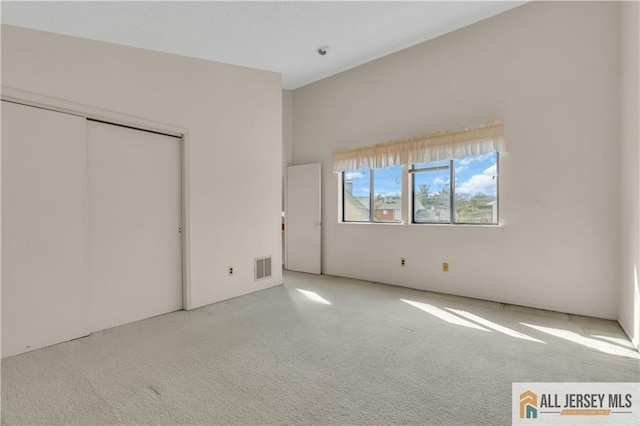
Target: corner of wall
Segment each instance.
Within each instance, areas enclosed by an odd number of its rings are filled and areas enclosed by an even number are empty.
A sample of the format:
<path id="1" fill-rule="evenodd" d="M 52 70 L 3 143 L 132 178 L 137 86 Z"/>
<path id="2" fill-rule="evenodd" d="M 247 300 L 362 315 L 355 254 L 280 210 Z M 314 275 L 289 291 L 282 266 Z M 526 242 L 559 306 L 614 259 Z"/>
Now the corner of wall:
<path id="1" fill-rule="evenodd" d="M 618 322 L 638 350 L 640 350 L 640 291 L 638 279 L 640 264 L 640 82 L 640 2 L 620 2 L 620 163 L 620 191 L 619 195 L 620 223 L 619 231 L 620 253 L 619 260 L 620 264 Z"/>
<path id="2" fill-rule="evenodd" d="M 293 90 L 289 90 L 283 89 L 283 165 L 290 165 L 293 160 L 293 113 Z"/>

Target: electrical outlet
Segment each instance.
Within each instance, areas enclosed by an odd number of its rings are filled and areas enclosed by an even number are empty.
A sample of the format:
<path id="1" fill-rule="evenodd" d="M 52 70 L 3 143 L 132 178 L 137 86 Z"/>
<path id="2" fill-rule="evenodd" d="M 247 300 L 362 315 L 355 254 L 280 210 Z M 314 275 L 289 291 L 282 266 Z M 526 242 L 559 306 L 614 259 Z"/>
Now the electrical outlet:
<path id="1" fill-rule="evenodd" d="M 449 264 L 447 262 L 443 262 L 442 265 L 442 271 L 444 272 L 448 272 L 449 270 Z"/>
<path id="2" fill-rule="evenodd" d="M 229 267 L 228 270 L 228 275 L 231 276 L 232 276 L 234 272 L 233 267 Z"/>
<path id="3" fill-rule="evenodd" d="M 401 267 L 404 267 L 406 264 L 405 258 L 401 258 L 400 263 Z"/>

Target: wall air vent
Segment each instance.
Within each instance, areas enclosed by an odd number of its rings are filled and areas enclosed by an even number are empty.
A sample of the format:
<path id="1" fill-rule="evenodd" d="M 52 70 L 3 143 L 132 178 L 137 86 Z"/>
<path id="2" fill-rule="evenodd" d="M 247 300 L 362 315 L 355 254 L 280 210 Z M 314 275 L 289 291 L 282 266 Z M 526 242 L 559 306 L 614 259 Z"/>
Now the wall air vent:
<path id="1" fill-rule="evenodd" d="M 268 257 L 255 258 L 255 281 L 262 280 L 260 279 L 270 278 L 272 274 L 272 260 L 271 256 L 266 256 Z"/>

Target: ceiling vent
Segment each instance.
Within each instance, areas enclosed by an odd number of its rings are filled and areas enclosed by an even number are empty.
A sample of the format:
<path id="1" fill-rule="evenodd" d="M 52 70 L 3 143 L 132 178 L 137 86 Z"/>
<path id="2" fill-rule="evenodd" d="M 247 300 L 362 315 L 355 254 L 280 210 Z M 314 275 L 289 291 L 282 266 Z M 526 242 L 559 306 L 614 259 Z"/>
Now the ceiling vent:
<path id="1" fill-rule="evenodd" d="M 272 256 L 266 256 L 268 257 L 255 258 L 255 281 L 256 281 L 272 277 Z"/>

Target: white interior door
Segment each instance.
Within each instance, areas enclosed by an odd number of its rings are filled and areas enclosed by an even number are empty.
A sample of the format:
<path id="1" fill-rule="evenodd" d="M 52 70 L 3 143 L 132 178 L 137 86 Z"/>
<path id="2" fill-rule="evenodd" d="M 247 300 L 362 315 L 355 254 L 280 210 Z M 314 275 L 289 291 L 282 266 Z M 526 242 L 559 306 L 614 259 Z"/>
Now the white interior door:
<path id="1" fill-rule="evenodd" d="M 178 138 L 103 123 L 88 121 L 89 216 L 91 291 L 91 332 L 182 309 L 181 215 L 181 144 Z"/>
<path id="2" fill-rule="evenodd" d="M 319 274 L 321 273 L 321 164 L 308 164 L 307 165 L 289 166 L 287 170 L 287 203 L 285 215 L 286 221 L 285 229 L 287 245 L 287 269 L 297 271 Z"/>
<path id="3" fill-rule="evenodd" d="M 81 117 L 2 101 L 2 298 L 2 358 L 80 337 L 89 334 L 88 240 L 87 203 L 86 120 Z"/>

